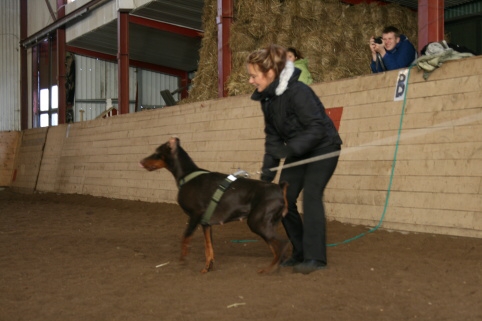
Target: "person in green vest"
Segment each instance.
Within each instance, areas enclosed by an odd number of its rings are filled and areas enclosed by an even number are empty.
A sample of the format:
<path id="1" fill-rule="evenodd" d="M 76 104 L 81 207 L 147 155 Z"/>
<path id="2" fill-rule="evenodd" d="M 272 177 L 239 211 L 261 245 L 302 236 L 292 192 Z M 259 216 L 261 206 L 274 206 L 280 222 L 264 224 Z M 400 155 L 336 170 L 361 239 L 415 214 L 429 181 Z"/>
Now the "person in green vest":
<path id="1" fill-rule="evenodd" d="M 287 59 L 293 62 L 295 67 L 301 70 L 301 74 L 298 80 L 308 85 L 310 85 L 313 81 L 311 74 L 308 68 L 308 63 L 307 59 L 305 59 L 300 51 L 295 48 L 291 47 L 290 47 L 288 48 L 287 49 Z"/>

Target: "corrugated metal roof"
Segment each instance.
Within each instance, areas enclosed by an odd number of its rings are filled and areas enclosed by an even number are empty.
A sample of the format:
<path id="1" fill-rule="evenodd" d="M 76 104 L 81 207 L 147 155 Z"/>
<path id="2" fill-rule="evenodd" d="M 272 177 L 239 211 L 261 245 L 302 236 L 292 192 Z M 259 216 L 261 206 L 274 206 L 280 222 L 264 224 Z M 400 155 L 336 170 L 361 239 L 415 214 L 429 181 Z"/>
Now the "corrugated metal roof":
<path id="1" fill-rule="evenodd" d="M 197 30 L 202 30 L 202 15 L 204 0 L 156 0 L 132 12 L 133 15 L 137 15 L 146 18 L 161 21 L 175 25 L 181 26 Z"/>
<path id="2" fill-rule="evenodd" d="M 192 37 L 132 23 L 129 23 L 129 51 L 130 59 L 189 72 L 197 70 L 199 58 L 199 51 L 201 44 L 201 37 Z M 131 15 L 202 32 L 202 16 L 204 0 L 155 0 L 131 12 Z M 71 46 L 111 55 L 117 56 L 117 19 L 91 32 L 74 39 L 67 44 Z"/>
<path id="3" fill-rule="evenodd" d="M 450 8 L 446 10 L 445 11 L 445 22 L 462 17 L 466 17 L 476 15 L 480 15 L 482 12 L 482 0 L 477 0 L 479 1 L 475 1 L 458 6 Z"/>

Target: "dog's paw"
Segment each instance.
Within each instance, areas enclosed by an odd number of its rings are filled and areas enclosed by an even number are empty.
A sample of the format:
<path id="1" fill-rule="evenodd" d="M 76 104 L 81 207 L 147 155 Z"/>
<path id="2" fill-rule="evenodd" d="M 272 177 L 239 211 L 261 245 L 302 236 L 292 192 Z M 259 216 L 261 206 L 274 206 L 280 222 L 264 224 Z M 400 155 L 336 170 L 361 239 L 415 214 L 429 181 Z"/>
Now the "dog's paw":
<path id="1" fill-rule="evenodd" d="M 276 265 L 269 265 L 268 267 L 261 269 L 257 270 L 258 274 L 269 274 L 274 272 L 279 271 L 279 264 L 274 264 Z"/>
<path id="2" fill-rule="evenodd" d="M 206 263 L 204 268 L 201 270 L 201 274 L 202 272 L 203 274 L 214 270 L 214 260 L 212 260 Z"/>

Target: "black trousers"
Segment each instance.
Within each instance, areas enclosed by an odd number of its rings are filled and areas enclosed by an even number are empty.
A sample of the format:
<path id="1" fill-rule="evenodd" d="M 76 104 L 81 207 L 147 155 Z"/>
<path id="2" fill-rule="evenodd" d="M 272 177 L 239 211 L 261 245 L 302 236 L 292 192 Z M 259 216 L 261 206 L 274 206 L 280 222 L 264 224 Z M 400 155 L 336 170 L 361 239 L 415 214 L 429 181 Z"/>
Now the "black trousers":
<path id="1" fill-rule="evenodd" d="M 327 263 L 326 248 L 326 221 L 323 200 L 323 193 L 326 186 L 336 168 L 338 161 L 338 156 L 281 170 L 280 181 L 285 181 L 289 184 L 287 193 L 288 203 L 288 214 L 283 218 L 282 222 L 288 236 L 293 246 L 293 251 L 292 256 L 299 260 L 308 259 L 314 259 Z M 297 199 L 303 189 L 303 220 L 297 210 Z M 334 146 L 322 152 L 327 153 L 339 150 L 339 146 Z M 293 163 L 300 160 L 295 158 L 286 158 L 285 164 Z M 310 155 L 309 157 L 317 155 Z"/>

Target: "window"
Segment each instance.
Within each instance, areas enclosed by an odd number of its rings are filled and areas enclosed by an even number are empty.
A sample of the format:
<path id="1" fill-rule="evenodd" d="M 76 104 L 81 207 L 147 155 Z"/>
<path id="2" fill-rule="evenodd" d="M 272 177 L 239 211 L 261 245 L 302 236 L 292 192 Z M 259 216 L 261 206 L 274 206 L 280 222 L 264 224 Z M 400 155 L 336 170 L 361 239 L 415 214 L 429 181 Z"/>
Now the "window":
<path id="1" fill-rule="evenodd" d="M 56 37 L 52 36 L 43 41 L 38 44 L 34 54 L 33 71 L 36 76 L 33 80 L 33 88 L 36 88 L 36 92 L 33 93 L 33 127 L 45 127 L 58 125 L 58 112 L 59 104 L 58 100 L 57 69 L 57 50 Z"/>
<path id="2" fill-rule="evenodd" d="M 40 107 L 39 118 L 40 124 L 39 122 L 39 127 L 58 126 L 58 87 L 59 86 L 55 85 L 51 87 L 51 93 L 49 96 L 49 89 L 40 89 Z"/>

